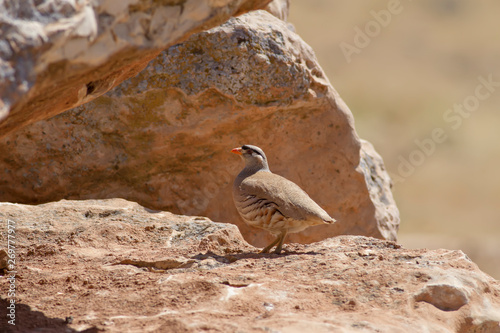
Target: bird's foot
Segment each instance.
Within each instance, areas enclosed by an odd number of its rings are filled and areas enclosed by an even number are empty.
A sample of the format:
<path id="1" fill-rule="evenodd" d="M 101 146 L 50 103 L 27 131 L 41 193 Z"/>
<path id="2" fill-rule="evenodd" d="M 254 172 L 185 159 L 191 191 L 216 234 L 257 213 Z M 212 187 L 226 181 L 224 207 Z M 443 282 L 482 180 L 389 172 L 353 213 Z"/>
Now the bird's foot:
<path id="1" fill-rule="evenodd" d="M 270 249 L 265 248 L 263 249 L 257 253 L 261 254 L 266 254 L 270 253 Z M 272 252 L 279 255 L 280 253 L 281 255 L 282 250 L 283 249 L 276 249 Z"/>

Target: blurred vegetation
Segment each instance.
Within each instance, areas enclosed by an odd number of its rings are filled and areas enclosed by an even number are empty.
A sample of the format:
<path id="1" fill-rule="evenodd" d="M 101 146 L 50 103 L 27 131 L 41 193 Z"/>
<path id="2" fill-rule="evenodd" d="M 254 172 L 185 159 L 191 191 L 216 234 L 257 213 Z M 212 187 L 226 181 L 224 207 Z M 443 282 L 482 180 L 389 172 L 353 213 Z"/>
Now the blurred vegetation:
<path id="1" fill-rule="evenodd" d="M 331 83 L 344 99 L 354 115 L 358 134 L 372 143 L 384 159 L 388 170 L 396 181 L 394 193 L 401 215 L 399 241 L 406 247 L 461 249 L 485 271 L 500 280 L 500 178 L 499 173 L 500 155 L 500 24 L 498 17 L 500 2 L 491 0 L 479 2 L 461 0 L 377 1 L 292 0 L 289 20 L 295 27 L 296 31 L 314 50 Z M 479 107 L 454 130 L 443 118 L 446 111 L 474 95 L 480 77 L 487 79 L 490 75 L 499 85 L 489 97 L 480 101 Z M 430 138 L 434 128 L 442 128 L 447 136 L 411 175 L 398 179 L 401 158 L 408 159 L 410 154 L 419 147 L 414 142 Z M 342 42 L 355 46 L 356 31 L 365 31 L 370 28 L 369 43 L 351 55 L 349 63 L 341 47 Z M 400 6 L 387 18 L 382 15 L 398 2 Z M 384 26 L 376 20 L 376 16 L 385 18 Z"/>

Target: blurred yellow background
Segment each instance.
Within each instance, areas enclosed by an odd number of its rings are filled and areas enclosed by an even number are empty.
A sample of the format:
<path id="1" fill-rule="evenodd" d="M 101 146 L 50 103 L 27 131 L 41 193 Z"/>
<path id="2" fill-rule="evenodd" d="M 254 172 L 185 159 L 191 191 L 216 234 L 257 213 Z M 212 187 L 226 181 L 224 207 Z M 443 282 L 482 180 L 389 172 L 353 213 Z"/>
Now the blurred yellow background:
<path id="1" fill-rule="evenodd" d="M 484 271 L 500 280 L 500 20 L 500 1 L 425 0 L 421 1 L 397 0 L 376 1 L 292 0 L 289 20 L 295 27 L 296 31 L 314 50 L 331 83 L 344 99 L 354 115 L 358 134 L 371 142 L 382 156 L 395 184 L 394 193 L 401 215 L 399 242 L 407 248 L 438 248 L 461 249 Z M 433 130 L 441 128 L 442 141 L 431 144 Z"/>

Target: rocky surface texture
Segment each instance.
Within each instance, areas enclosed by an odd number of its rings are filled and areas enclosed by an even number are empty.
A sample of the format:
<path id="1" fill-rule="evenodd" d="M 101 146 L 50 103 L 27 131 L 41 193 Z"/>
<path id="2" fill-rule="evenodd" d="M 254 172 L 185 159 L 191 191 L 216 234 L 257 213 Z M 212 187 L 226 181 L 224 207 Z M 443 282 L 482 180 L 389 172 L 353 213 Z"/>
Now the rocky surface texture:
<path id="1" fill-rule="evenodd" d="M 321 332 L 500 332 L 500 283 L 482 272 L 460 251 L 438 250 L 406 250 L 393 242 L 358 236 L 340 236 L 309 245 L 287 244 L 283 255 L 260 255 L 255 248 L 245 242 L 234 225 L 217 223 L 201 217 L 180 216 L 165 212 L 148 210 L 134 203 L 119 199 L 106 200 L 63 201 L 36 206 L 0 204 L 0 244 L 6 244 L 6 220 L 15 221 L 16 251 L 16 326 L 7 326 L 3 315 L 0 324 L 14 332 L 73 332 L 86 330 L 90 332 Z M 8 290 L 8 281 L 4 277 L 0 281 L 1 290 Z M 8 300 L 2 293 L 0 307 L 6 308 Z M 5 263 L 0 270 L 5 275 Z"/>
<path id="2" fill-rule="evenodd" d="M 370 144 L 359 139 L 354 129 L 352 114 L 326 78 L 311 49 L 284 22 L 264 11 L 255 11 L 230 20 L 219 27 L 192 35 L 187 41 L 165 50 L 137 76 L 124 82 L 108 93 L 86 104 L 46 121 L 39 122 L 0 140 L 0 201 L 38 203 L 63 199 L 81 199 L 122 197 L 149 207 L 183 214 L 207 216 L 214 220 L 238 224 L 246 240 L 259 247 L 272 240 L 266 232 L 248 228 L 236 213 L 231 197 L 232 181 L 244 164 L 229 150 L 242 144 L 253 144 L 264 148 L 273 171 L 297 183 L 339 223 L 310 229 L 289 238 L 292 242 L 311 242 L 342 234 L 355 234 L 395 240 L 399 222 L 399 214 L 391 193 L 391 183 L 380 157 Z"/>
<path id="3" fill-rule="evenodd" d="M 25 125 L 50 117 L 100 96 L 124 80 L 135 75 L 164 48 L 180 42 L 192 34 L 220 24 L 233 15 L 264 7 L 271 0 L 181 0 L 152 1 L 136 0 L 106 0 L 88 1 L 54 0 L 26 1 L 6 0 L 0 2 L 0 89 L 0 137 Z"/>

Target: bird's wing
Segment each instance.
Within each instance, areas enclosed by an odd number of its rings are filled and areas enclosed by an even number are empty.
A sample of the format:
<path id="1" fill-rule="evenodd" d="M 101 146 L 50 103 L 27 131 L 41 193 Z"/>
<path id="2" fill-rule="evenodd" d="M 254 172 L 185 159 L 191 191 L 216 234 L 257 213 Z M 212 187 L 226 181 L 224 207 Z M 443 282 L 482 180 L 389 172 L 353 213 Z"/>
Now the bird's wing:
<path id="1" fill-rule="evenodd" d="M 275 203 L 281 213 L 286 217 L 302 220 L 311 219 L 320 219 L 327 222 L 335 221 L 315 202 L 299 186 L 283 177 L 269 172 L 264 172 L 260 171 L 246 178 L 241 182 L 240 187 L 242 191 L 245 195 L 254 196 Z"/>

